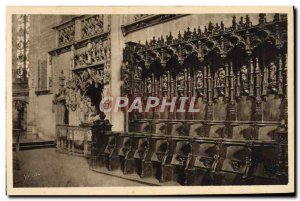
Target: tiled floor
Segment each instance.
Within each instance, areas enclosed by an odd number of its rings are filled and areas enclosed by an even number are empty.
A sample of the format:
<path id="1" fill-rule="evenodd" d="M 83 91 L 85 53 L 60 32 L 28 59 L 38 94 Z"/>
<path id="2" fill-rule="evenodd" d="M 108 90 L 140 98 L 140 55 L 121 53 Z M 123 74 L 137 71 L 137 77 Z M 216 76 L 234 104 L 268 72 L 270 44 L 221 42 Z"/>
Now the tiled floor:
<path id="1" fill-rule="evenodd" d="M 19 153 L 14 152 L 14 162 L 13 181 L 15 187 L 74 187 L 83 186 L 87 187 L 104 186 L 145 186 L 142 184 L 134 181 L 130 181 L 120 178 L 108 175 L 97 173 L 94 171 L 89 170 L 88 162 L 85 158 L 63 154 L 56 152 L 54 148 L 49 148 L 45 149 L 39 149 L 17 152 Z"/>

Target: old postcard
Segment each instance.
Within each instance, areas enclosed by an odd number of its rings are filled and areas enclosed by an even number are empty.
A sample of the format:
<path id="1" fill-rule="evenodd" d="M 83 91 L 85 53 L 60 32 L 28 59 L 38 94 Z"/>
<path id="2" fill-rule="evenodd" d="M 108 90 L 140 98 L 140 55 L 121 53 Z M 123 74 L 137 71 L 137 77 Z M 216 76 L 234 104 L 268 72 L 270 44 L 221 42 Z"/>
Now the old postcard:
<path id="1" fill-rule="evenodd" d="M 294 25 L 293 7 L 7 7 L 7 195 L 174 195 L 290 193 L 294 192 Z"/>

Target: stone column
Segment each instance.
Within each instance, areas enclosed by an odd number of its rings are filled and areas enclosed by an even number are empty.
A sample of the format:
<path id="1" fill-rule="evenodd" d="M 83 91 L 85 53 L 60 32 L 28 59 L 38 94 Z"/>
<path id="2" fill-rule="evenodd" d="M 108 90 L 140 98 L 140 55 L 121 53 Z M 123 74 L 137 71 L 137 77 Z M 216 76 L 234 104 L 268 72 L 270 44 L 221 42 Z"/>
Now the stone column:
<path id="1" fill-rule="evenodd" d="M 37 70 L 38 66 L 37 62 L 34 62 L 37 60 L 35 55 L 32 54 L 32 52 L 36 46 L 37 42 L 31 42 L 30 40 L 29 51 L 29 70 L 28 85 L 29 95 L 28 99 L 29 101 L 27 107 L 27 131 L 28 135 L 35 135 L 37 134 L 36 121 L 36 109 L 37 111 L 36 104 L 36 99 L 35 88 L 36 90 L 35 82 L 37 75 Z M 35 26 L 37 26 L 39 22 L 39 16 L 31 16 L 31 25 L 29 29 L 29 33 L 31 37 L 32 38 L 36 38 L 36 34 L 40 34 L 35 32 L 36 28 Z"/>
<path id="2" fill-rule="evenodd" d="M 121 31 L 121 16 L 119 15 L 111 15 L 111 76 L 110 87 L 111 95 L 114 99 L 119 96 L 121 96 L 121 83 L 122 85 L 121 76 L 121 69 L 123 54 L 122 56 L 122 51 L 125 46 L 124 39 L 124 38 Z M 111 124 L 113 124 L 112 130 L 115 131 L 124 131 L 125 125 L 124 118 L 124 114 L 123 110 L 118 112 L 112 112 L 111 115 Z"/>

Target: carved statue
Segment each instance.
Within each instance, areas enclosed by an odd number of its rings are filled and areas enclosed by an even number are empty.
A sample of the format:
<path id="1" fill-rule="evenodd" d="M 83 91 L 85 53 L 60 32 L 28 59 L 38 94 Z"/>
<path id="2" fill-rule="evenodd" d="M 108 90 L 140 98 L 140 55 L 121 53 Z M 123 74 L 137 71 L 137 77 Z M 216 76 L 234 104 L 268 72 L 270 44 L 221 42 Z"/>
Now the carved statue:
<path id="1" fill-rule="evenodd" d="M 81 123 L 86 124 L 91 124 L 96 121 L 101 119 L 97 111 L 95 106 L 91 104 L 91 98 L 87 96 L 84 95 L 81 97 L 80 112 L 79 118 Z"/>
<path id="2" fill-rule="evenodd" d="M 141 79 L 142 69 L 139 65 L 136 69 L 134 76 L 135 79 Z"/>
<path id="3" fill-rule="evenodd" d="M 168 90 L 168 78 L 167 74 L 163 74 L 162 77 L 162 90 Z"/>
<path id="4" fill-rule="evenodd" d="M 104 80 L 102 73 L 101 74 L 100 70 L 92 69 L 87 69 L 88 72 L 90 76 L 94 82 L 95 84 L 95 89 L 96 87 L 97 89 L 99 84 L 103 84 L 104 83 L 103 78 Z"/>
<path id="5" fill-rule="evenodd" d="M 216 80 L 216 86 L 218 90 L 218 92 L 222 95 L 224 95 L 225 91 L 225 72 L 224 68 L 221 67 L 218 71 L 217 73 Z"/>
<path id="6" fill-rule="evenodd" d="M 271 89 L 273 92 L 277 92 L 276 85 L 276 64 L 275 66 L 274 62 L 272 62 L 268 65 L 269 73 L 269 82 Z"/>
<path id="7" fill-rule="evenodd" d="M 128 62 L 124 62 L 126 63 L 122 63 L 122 68 L 121 66 L 122 70 L 122 74 L 123 84 L 126 88 L 127 87 L 129 86 L 130 78 L 130 73 L 129 66 Z"/>
<path id="8" fill-rule="evenodd" d="M 85 65 L 85 60 L 84 56 L 85 58 L 84 54 L 80 54 L 79 57 L 79 61 L 78 59 L 79 66 Z"/>
<path id="9" fill-rule="evenodd" d="M 177 75 L 177 84 L 176 82 L 177 86 L 177 90 L 179 94 L 179 96 L 183 96 L 183 93 L 182 93 L 184 89 L 184 80 L 185 82 L 184 78 L 184 74 L 185 73 L 181 72 Z"/>
<path id="10" fill-rule="evenodd" d="M 203 74 L 201 70 L 197 70 L 199 71 L 196 71 L 196 88 L 203 88 Z"/>
<path id="11" fill-rule="evenodd" d="M 146 81 L 146 85 L 147 91 L 148 93 L 152 93 L 152 82 L 151 77 L 147 77 Z"/>
<path id="12" fill-rule="evenodd" d="M 244 92 L 244 93 L 249 94 L 249 90 L 248 88 L 249 84 L 248 71 L 247 67 L 244 64 L 241 68 L 240 73 L 241 71 L 241 80 L 242 88 Z"/>
<path id="13" fill-rule="evenodd" d="M 89 65 L 90 64 L 92 64 L 92 50 L 93 48 L 92 43 L 88 43 L 87 47 L 86 56 L 87 54 L 87 59 L 86 63 Z"/>
<path id="14" fill-rule="evenodd" d="M 221 67 L 218 71 L 217 76 L 217 86 L 220 87 L 224 87 L 225 85 L 225 70 L 222 68 Z"/>

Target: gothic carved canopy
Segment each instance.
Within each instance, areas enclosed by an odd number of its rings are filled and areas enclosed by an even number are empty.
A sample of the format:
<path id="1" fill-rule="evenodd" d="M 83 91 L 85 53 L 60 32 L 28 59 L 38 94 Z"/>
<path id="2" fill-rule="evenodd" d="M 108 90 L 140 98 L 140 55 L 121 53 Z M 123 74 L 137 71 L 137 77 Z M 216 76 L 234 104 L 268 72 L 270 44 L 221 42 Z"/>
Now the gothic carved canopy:
<path id="1" fill-rule="evenodd" d="M 272 21 L 266 21 L 266 14 L 259 14 L 257 24 L 251 22 L 249 16 L 241 17 L 239 20 L 233 15 L 231 27 L 225 27 L 223 22 L 217 23 L 210 22 L 205 26 L 203 31 L 200 27 L 194 29 L 188 28 L 184 31 L 180 30 L 176 38 L 171 32 L 166 36 L 153 37 L 150 41 L 148 39 L 144 44 L 131 42 L 127 43 L 123 55 L 124 55 L 122 69 L 123 86 L 122 91 L 123 95 L 132 96 L 155 96 L 159 97 L 166 96 L 170 98 L 178 96 L 197 97 L 203 97 L 202 101 L 206 102 L 210 105 L 221 97 L 232 104 L 242 96 L 246 96 L 255 97 L 258 110 L 262 100 L 269 94 L 275 94 L 282 95 L 286 94 L 287 68 L 286 56 L 287 52 L 287 19 L 285 14 L 275 14 Z"/>

